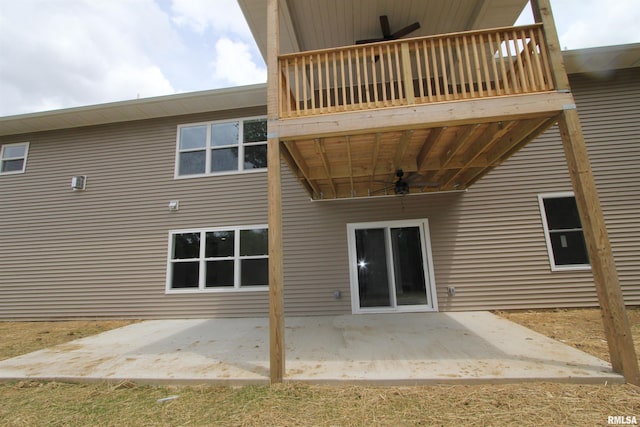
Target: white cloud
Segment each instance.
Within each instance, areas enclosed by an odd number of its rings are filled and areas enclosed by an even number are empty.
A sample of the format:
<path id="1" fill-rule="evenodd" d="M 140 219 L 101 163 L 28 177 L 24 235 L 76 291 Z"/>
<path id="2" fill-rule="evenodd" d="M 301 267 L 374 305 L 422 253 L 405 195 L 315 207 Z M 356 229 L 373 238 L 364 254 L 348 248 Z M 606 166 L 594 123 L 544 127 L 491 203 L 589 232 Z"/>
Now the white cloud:
<path id="1" fill-rule="evenodd" d="M 218 33 L 235 34 L 245 39 L 251 39 L 251 33 L 238 5 L 236 0 L 172 0 L 171 9 L 173 13 L 173 21 L 180 26 L 185 26 L 198 33 L 203 34 L 207 30 Z"/>
<path id="2" fill-rule="evenodd" d="M 177 27 L 192 53 L 189 69 L 182 69 L 183 76 L 187 71 L 201 83 L 200 89 L 207 89 L 247 84 L 266 81 L 266 67 L 236 0 L 171 0 L 170 8 L 172 21 Z M 188 90 L 194 90 L 191 85 Z"/>
<path id="3" fill-rule="evenodd" d="M 81 0 L 23 0 L 16 2 L 3 1 L 0 10 L 0 51 L 0 93 L 0 115 L 14 114 L 127 99 L 173 93 L 173 88 L 152 57 L 164 55 L 165 50 L 174 50 L 180 47 L 179 39 L 172 32 L 169 19 L 152 0 L 103 1 Z"/>
<path id="4" fill-rule="evenodd" d="M 604 3 L 600 0 L 552 0 L 552 8 L 560 42 L 563 49 L 577 49 L 593 47 L 632 43 L 640 43 L 640 2 L 636 0 L 615 0 Z M 527 5 L 516 25 L 533 23 L 530 6 Z"/>
<path id="5" fill-rule="evenodd" d="M 606 2 L 599 0 L 556 0 L 552 5 L 559 33 L 559 37 L 562 47 L 572 49 L 640 42 L 640 2 L 636 0 L 618 0 Z"/>
<path id="6" fill-rule="evenodd" d="M 232 85 L 242 85 L 266 82 L 267 74 L 266 68 L 259 66 L 254 62 L 250 53 L 250 47 L 246 43 L 240 42 L 235 42 L 227 38 L 222 38 L 217 41 L 215 48 L 216 52 L 215 59 L 212 63 L 214 71 L 214 79 L 218 81 L 225 82 Z"/>
<path id="7" fill-rule="evenodd" d="M 266 67 L 258 51 L 236 0 L 0 0 L 0 116 L 135 98 L 261 82 L 266 81 Z M 614 0 L 604 4 L 599 0 L 551 0 L 562 46 L 571 49 L 594 46 L 640 42 L 640 0 Z"/>

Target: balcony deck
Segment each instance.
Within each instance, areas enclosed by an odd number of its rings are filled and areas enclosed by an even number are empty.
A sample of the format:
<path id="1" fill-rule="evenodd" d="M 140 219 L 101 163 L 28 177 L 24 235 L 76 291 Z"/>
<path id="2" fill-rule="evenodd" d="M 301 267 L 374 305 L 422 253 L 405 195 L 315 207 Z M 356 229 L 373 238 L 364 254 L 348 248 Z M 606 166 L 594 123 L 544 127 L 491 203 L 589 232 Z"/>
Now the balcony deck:
<path id="1" fill-rule="evenodd" d="M 291 168 L 314 199 L 345 198 L 394 194 L 395 171 L 402 168 L 406 179 L 415 183 L 410 189 L 411 193 L 458 190 L 467 188 L 553 124 L 561 111 L 573 102 L 570 94 L 556 91 L 551 74 L 546 44 L 540 24 L 526 26 L 467 32 L 393 41 L 285 55 L 279 56 L 279 119 L 275 125 L 285 147 L 284 156 Z"/>

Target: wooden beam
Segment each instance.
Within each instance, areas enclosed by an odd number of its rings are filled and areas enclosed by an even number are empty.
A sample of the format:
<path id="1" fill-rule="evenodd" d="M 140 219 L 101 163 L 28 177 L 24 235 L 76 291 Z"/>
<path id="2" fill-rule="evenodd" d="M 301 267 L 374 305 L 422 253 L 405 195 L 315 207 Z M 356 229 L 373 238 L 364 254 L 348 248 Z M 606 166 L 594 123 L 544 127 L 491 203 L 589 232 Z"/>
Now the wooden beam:
<path id="1" fill-rule="evenodd" d="M 446 169 L 454 157 L 460 153 L 467 144 L 471 136 L 479 125 L 467 125 L 462 130 L 460 134 L 456 134 L 455 139 L 452 143 L 454 146 L 449 148 L 440 158 L 440 162 L 441 168 L 429 179 L 437 181 L 445 172 Z"/>
<path id="2" fill-rule="evenodd" d="M 334 197 L 337 197 L 337 191 L 335 185 L 333 181 L 333 177 L 330 163 L 326 154 L 324 146 L 324 139 L 316 138 L 314 142 L 316 148 L 316 152 L 321 158 L 325 173 Z"/>
<path id="3" fill-rule="evenodd" d="M 316 184 L 310 179 L 309 168 L 297 149 L 296 144 L 290 141 L 284 141 L 285 150 L 281 150 L 281 154 L 292 170 L 298 172 L 296 175 L 303 184 L 312 198 L 318 198 L 320 194 L 320 191 Z"/>
<path id="4" fill-rule="evenodd" d="M 429 172 L 428 174 L 424 174 L 425 181 L 437 183 L 448 173 L 452 167 L 454 157 L 459 153 L 463 152 L 462 148 L 467 143 L 468 139 L 476 128 L 481 125 L 466 125 L 456 130 L 453 141 L 451 141 L 445 151 L 437 158 L 432 158 L 423 169 L 424 172 Z M 444 185 L 441 185 L 437 188 L 444 189 Z"/>
<path id="5" fill-rule="evenodd" d="M 268 218 L 269 250 L 269 293 L 270 315 L 270 378 L 272 383 L 281 383 L 285 372 L 284 335 L 283 267 L 282 213 L 281 204 L 282 195 L 281 182 L 280 147 L 280 141 L 276 138 L 268 139 Z"/>
<path id="6" fill-rule="evenodd" d="M 506 154 L 511 152 L 516 147 L 522 147 L 525 143 L 529 142 L 540 134 L 554 120 L 547 118 L 539 118 L 535 119 L 529 119 L 518 124 L 514 127 L 499 140 L 486 152 L 488 164 L 486 168 L 474 171 L 469 175 L 462 178 L 466 187 L 470 186 L 497 166 L 498 166 Z"/>
<path id="7" fill-rule="evenodd" d="M 501 164 L 514 155 L 521 149 L 529 143 L 533 141 L 540 135 L 557 123 L 557 117 L 555 118 L 549 118 L 538 127 L 532 132 L 524 138 L 521 141 L 518 145 L 513 146 L 510 150 L 506 152 L 498 159 L 492 162 L 493 168 Z"/>
<path id="8" fill-rule="evenodd" d="M 369 133 L 374 129 L 378 132 L 383 132 L 412 129 L 439 127 L 513 120 L 537 117 L 549 117 L 557 115 L 566 105 L 575 103 L 570 93 L 543 92 L 539 93 L 479 99 L 470 99 L 429 104 L 419 104 L 404 108 L 385 108 L 369 111 L 357 111 L 283 120 L 279 124 L 280 139 L 292 140 L 301 137 L 306 139 L 335 136 L 364 134 Z"/>
<path id="9" fill-rule="evenodd" d="M 517 122 L 513 121 L 507 123 L 499 122 L 493 123 L 486 128 L 481 136 L 474 143 L 472 149 L 471 147 L 458 159 L 460 168 L 456 171 L 447 174 L 443 180 L 442 188 L 446 188 L 454 184 L 454 180 L 468 168 L 473 166 L 478 158 L 489 148 L 503 137 Z"/>
<path id="10" fill-rule="evenodd" d="M 559 122 L 560 131 L 582 225 L 602 314 L 604 328 L 614 371 L 622 373 L 628 383 L 640 385 L 640 372 L 614 260 L 597 192 L 577 111 L 572 107 L 562 112 Z M 547 43 L 552 76 L 556 85 L 556 89 L 571 90 L 566 72 L 557 33 L 549 0 L 530 0 L 535 21 L 543 23 L 543 29 Z"/>
<path id="11" fill-rule="evenodd" d="M 350 137 L 346 135 L 346 141 L 345 139 L 346 144 L 347 154 L 348 164 L 349 178 L 350 182 L 351 196 L 355 198 L 355 192 L 353 174 L 353 166 L 352 161 L 351 146 Z"/>
<path id="12" fill-rule="evenodd" d="M 401 167 L 402 163 L 404 157 L 412 136 L 415 130 L 407 130 L 402 133 L 399 142 L 396 148 L 394 159 L 394 167 L 397 168 Z"/>
<path id="13" fill-rule="evenodd" d="M 267 25 L 268 29 L 267 52 L 268 78 L 267 101 L 268 135 L 267 149 L 268 165 L 268 218 L 269 262 L 269 299 L 270 313 L 269 320 L 270 342 L 270 377 L 271 383 L 282 383 L 285 371 L 284 320 L 284 281 L 283 266 L 282 210 L 281 166 L 280 143 L 278 126 L 279 102 L 279 88 L 280 74 L 278 70 L 279 38 L 279 0 L 268 0 L 267 7 Z"/>
<path id="14" fill-rule="evenodd" d="M 363 178 L 372 178 L 376 176 L 384 175 L 395 176 L 395 173 L 399 167 L 406 172 L 414 172 L 418 170 L 414 159 L 408 159 L 396 167 L 392 162 L 385 162 L 377 167 L 376 175 L 372 175 L 370 167 L 366 165 L 354 165 L 350 167 L 346 162 L 340 165 L 331 165 L 331 176 L 333 180 L 346 179 L 355 178 L 353 179 Z M 323 166 L 310 168 L 309 173 L 309 179 L 313 181 L 318 181 L 327 180 L 326 170 Z M 358 158 L 352 154 L 352 161 L 355 162 Z M 363 183 L 363 179 L 357 180 Z"/>
<path id="15" fill-rule="evenodd" d="M 380 145 L 381 141 L 381 133 L 376 133 L 375 136 L 373 147 L 371 167 L 369 168 L 371 169 L 369 183 L 369 193 L 371 189 L 373 183 L 373 180 L 377 172 L 376 172 L 379 154 Z"/>
<path id="16" fill-rule="evenodd" d="M 535 22 L 543 24 L 543 31 L 545 36 L 551 71 L 555 84 L 555 88 L 559 90 L 569 90 L 570 86 L 565 68 L 560 44 L 551 7 L 550 0 L 530 0 L 531 7 Z M 545 47 L 541 46 L 541 49 Z"/>
<path id="17" fill-rule="evenodd" d="M 428 136 L 425 140 L 418 154 L 417 159 L 417 168 L 418 172 L 426 170 L 428 164 L 432 153 L 447 128 L 445 127 L 440 127 L 431 129 Z"/>
<path id="18" fill-rule="evenodd" d="M 614 371 L 622 373 L 628 383 L 640 385 L 640 371 L 618 277 L 602 211 L 599 200 L 577 111 L 571 108 L 560 115 L 559 126 L 568 167 L 573 186 L 598 297 L 601 307 L 603 322 L 612 364 Z"/>

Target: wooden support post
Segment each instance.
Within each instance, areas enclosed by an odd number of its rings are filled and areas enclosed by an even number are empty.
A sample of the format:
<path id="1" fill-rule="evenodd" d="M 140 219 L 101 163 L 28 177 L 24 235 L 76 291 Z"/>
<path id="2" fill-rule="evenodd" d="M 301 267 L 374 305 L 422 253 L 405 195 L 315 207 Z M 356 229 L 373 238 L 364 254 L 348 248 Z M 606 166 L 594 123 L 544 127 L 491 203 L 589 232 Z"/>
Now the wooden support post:
<path id="1" fill-rule="evenodd" d="M 599 200 L 577 111 L 574 105 L 567 105 L 559 119 L 559 125 L 568 167 L 573 186 L 600 306 L 604 328 L 613 369 L 617 372 L 623 374 L 627 382 L 640 386 L 640 372 L 614 260 Z M 534 18 L 537 23 L 542 23 L 547 43 L 552 76 L 557 90 L 570 90 L 569 80 L 565 69 L 556 28 L 549 0 L 530 0 Z"/>
<path id="2" fill-rule="evenodd" d="M 550 66 L 555 85 L 555 90 L 569 90 L 570 88 L 567 74 L 565 69 L 559 40 L 550 4 L 550 0 L 530 0 L 533 15 L 536 23 L 542 23 L 548 50 Z M 541 46 L 541 49 L 545 47 Z"/>
<path id="3" fill-rule="evenodd" d="M 270 314 L 269 320 L 270 328 L 270 377 L 271 383 L 282 383 L 285 370 L 284 337 L 283 265 L 282 217 L 281 200 L 282 195 L 281 184 L 280 142 L 278 138 L 269 138 L 268 143 L 268 199 L 269 255 L 269 292 Z"/>
<path id="4" fill-rule="evenodd" d="M 629 323 L 625 308 L 612 251 L 599 201 L 577 112 L 575 109 L 568 109 L 561 114 L 559 124 L 569 171 L 572 181 L 597 292 L 601 308 L 605 332 L 614 371 L 622 373 L 628 383 L 640 385 L 640 374 Z"/>
<path id="5" fill-rule="evenodd" d="M 279 43 L 279 9 L 278 0 L 269 0 L 267 5 L 268 35 L 267 55 L 268 77 L 267 110 L 268 126 L 268 219 L 269 241 L 269 292 L 270 314 L 269 318 L 270 332 L 270 379 L 272 384 L 282 382 L 285 371 L 284 336 L 283 261 L 282 220 L 281 157 L 281 143 L 278 135 L 279 75 L 278 65 Z"/>

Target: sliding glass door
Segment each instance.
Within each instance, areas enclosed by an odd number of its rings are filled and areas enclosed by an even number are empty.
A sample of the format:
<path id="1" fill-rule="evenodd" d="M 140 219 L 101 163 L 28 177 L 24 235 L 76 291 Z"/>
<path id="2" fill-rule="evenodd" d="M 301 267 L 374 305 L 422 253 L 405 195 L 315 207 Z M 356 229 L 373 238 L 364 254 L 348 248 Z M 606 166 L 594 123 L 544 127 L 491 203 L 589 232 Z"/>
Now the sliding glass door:
<path id="1" fill-rule="evenodd" d="M 432 267 L 430 245 L 428 238 L 428 224 L 426 220 L 417 221 L 400 221 L 377 223 L 349 224 L 348 229 L 352 295 L 353 312 L 414 311 L 432 311 L 437 309 Z"/>

